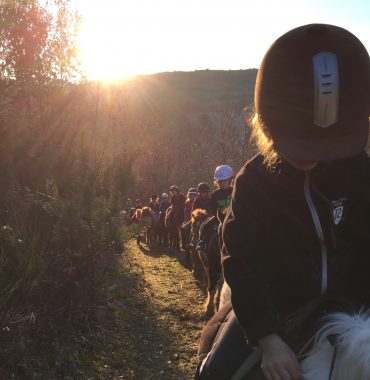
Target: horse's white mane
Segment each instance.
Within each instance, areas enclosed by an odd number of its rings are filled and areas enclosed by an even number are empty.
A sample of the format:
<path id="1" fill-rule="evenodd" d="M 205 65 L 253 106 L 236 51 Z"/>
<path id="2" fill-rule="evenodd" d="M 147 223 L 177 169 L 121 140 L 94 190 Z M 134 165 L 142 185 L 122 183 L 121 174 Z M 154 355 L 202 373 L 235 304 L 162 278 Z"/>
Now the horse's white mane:
<path id="1" fill-rule="evenodd" d="M 302 368 L 305 380 L 328 380 L 334 349 L 327 336 L 335 335 L 337 351 L 335 364 L 331 380 L 370 380 L 370 312 L 362 310 L 359 313 L 350 315 L 345 313 L 339 312 L 328 315 L 324 320 L 326 323 L 319 331 L 313 347 L 302 363 Z"/>

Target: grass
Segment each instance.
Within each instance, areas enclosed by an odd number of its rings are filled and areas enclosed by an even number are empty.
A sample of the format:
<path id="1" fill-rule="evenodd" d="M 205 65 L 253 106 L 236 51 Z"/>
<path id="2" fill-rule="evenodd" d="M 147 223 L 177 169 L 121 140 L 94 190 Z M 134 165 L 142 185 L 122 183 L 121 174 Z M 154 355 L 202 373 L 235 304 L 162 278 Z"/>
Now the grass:
<path id="1" fill-rule="evenodd" d="M 35 326 L 25 338 L 22 359 L 15 363 L 12 370 L 1 378 L 14 379 L 114 379 L 137 380 L 162 379 L 167 380 L 192 379 L 197 365 L 197 348 L 204 322 L 203 313 L 204 296 L 192 274 L 187 269 L 183 254 L 169 249 L 150 250 L 145 246 L 137 246 L 133 239 L 127 241 L 123 252 L 110 253 L 106 255 L 106 275 L 96 292 L 95 301 L 81 319 L 71 325 L 67 323 L 51 334 L 47 327 L 44 332 Z"/>
<path id="2" fill-rule="evenodd" d="M 103 334 L 100 346 L 110 347 L 107 351 L 96 353 L 95 370 L 104 378 L 145 379 L 192 379 L 197 362 L 196 351 L 204 321 L 202 315 L 203 296 L 190 272 L 185 268 L 180 256 L 170 251 L 150 251 L 143 247 L 139 248 L 131 241 L 127 243 L 125 254 L 120 260 L 119 270 L 105 285 L 104 290 L 109 308 L 112 325 L 109 333 Z M 108 320 L 105 309 L 100 317 L 104 320 Z"/>

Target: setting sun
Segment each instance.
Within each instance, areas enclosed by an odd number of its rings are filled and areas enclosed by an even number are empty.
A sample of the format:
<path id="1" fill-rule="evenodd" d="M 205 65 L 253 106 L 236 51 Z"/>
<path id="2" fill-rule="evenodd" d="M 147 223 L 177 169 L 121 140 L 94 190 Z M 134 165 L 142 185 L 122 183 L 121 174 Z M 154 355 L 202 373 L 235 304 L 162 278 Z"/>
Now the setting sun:
<path id="1" fill-rule="evenodd" d="M 133 17 L 134 10 L 127 7 L 126 2 L 113 3 L 114 7 L 87 7 L 83 9 L 83 18 L 79 37 L 80 59 L 84 70 L 89 79 L 111 80 L 134 75 L 140 72 L 145 71 L 145 67 L 139 65 L 139 62 L 132 58 L 136 56 L 135 50 L 139 50 L 142 37 L 139 30 L 132 30 L 135 26 L 127 22 L 129 14 Z"/>

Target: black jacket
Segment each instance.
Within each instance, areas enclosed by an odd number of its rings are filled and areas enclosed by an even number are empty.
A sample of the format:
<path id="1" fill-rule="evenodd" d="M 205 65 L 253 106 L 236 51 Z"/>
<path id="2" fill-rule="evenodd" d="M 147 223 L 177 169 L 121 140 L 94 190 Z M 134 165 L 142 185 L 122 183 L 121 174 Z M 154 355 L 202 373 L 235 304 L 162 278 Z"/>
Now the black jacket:
<path id="1" fill-rule="evenodd" d="M 210 197 L 210 212 L 212 215 L 216 215 L 218 210 L 221 210 L 230 206 L 231 201 L 232 187 L 230 187 L 224 190 L 220 188 L 217 189 L 213 191 Z"/>
<path id="2" fill-rule="evenodd" d="M 253 342 L 268 334 L 281 331 L 281 318 L 321 294 L 348 296 L 363 303 L 370 293 L 370 158 L 364 153 L 344 160 L 320 164 L 307 173 L 298 170 L 283 161 L 272 170 L 267 169 L 263 163 L 263 157 L 257 156 L 245 165 L 237 176 L 232 198 L 232 207 L 223 224 L 224 245 L 222 255 L 225 278 L 232 290 L 232 302 L 235 312 L 249 339 Z"/>
<path id="3" fill-rule="evenodd" d="M 192 208 L 192 212 L 193 211 L 197 209 L 201 209 L 207 211 L 210 215 L 211 211 L 211 207 L 210 198 L 201 198 L 199 194 L 194 201 Z"/>

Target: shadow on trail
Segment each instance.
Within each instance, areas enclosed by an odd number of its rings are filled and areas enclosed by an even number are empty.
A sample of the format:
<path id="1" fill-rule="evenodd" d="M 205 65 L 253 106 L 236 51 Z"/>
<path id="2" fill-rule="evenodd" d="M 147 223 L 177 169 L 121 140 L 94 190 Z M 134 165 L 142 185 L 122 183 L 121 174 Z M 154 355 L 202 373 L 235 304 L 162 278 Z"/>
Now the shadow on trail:
<path id="1" fill-rule="evenodd" d="M 203 273 L 200 269 L 196 270 L 192 270 L 190 255 L 182 251 L 175 248 L 169 247 L 157 246 L 149 247 L 146 245 L 141 243 L 137 245 L 137 246 L 143 254 L 153 257 L 158 258 L 165 256 L 171 257 L 176 259 L 183 267 L 192 273 L 196 281 L 197 286 L 202 292 L 205 296 L 207 293 L 204 283 Z"/>
<path id="2" fill-rule="evenodd" d="M 161 379 L 170 380 L 188 378 L 189 366 L 189 357 L 175 346 L 176 338 L 168 327 L 168 322 L 158 310 L 153 301 L 153 296 L 152 292 L 143 278 L 144 269 L 123 252 L 121 263 L 116 266 L 104 287 L 106 307 L 101 307 L 97 313 L 98 329 L 94 333 L 95 339 L 92 356 L 89 361 L 95 364 L 95 375 L 99 375 L 99 378 L 121 378 L 130 380 Z M 160 256 L 159 252 L 154 252 L 141 245 L 140 249 L 145 255 Z M 181 365 L 182 361 L 188 365 Z"/>
<path id="3" fill-rule="evenodd" d="M 187 270 L 191 270 L 190 261 L 190 259 L 186 253 L 182 251 L 177 250 L 176 248 L 159 246 L 149 247 L 145 245 L 139 243 L 138 247 L 143 254 L 153 257 L 159 258 L 163 256 L 167 256 L 169 257 L 176 258 L 179 263 Z"/>
<path id="4" fill-rule="evenodd" d="M 168 329 L 168 320 L 161 319 L 161 314 L 153 303 L 153 299 L 150 288 L 143 278 L 144 269 L 124 251 L 122 254 L 106 254 L 104 265 L 107 274 L 99 285 L 98 294 L 81 324 L 81 329 L 71 330 L 67 329 L 51 339 L 46 337 L 40 342 L 38 356 L 29 360 L 37 360 L 37 366 L 33 365 L 33 373 L 10 378 L 41 378 L 55 379 L 60 378 L 89 379 L 164 380 L 188 379 L 196 364 L 192 361 L 195 354 L 175 346 L 181 338 Z"/>

